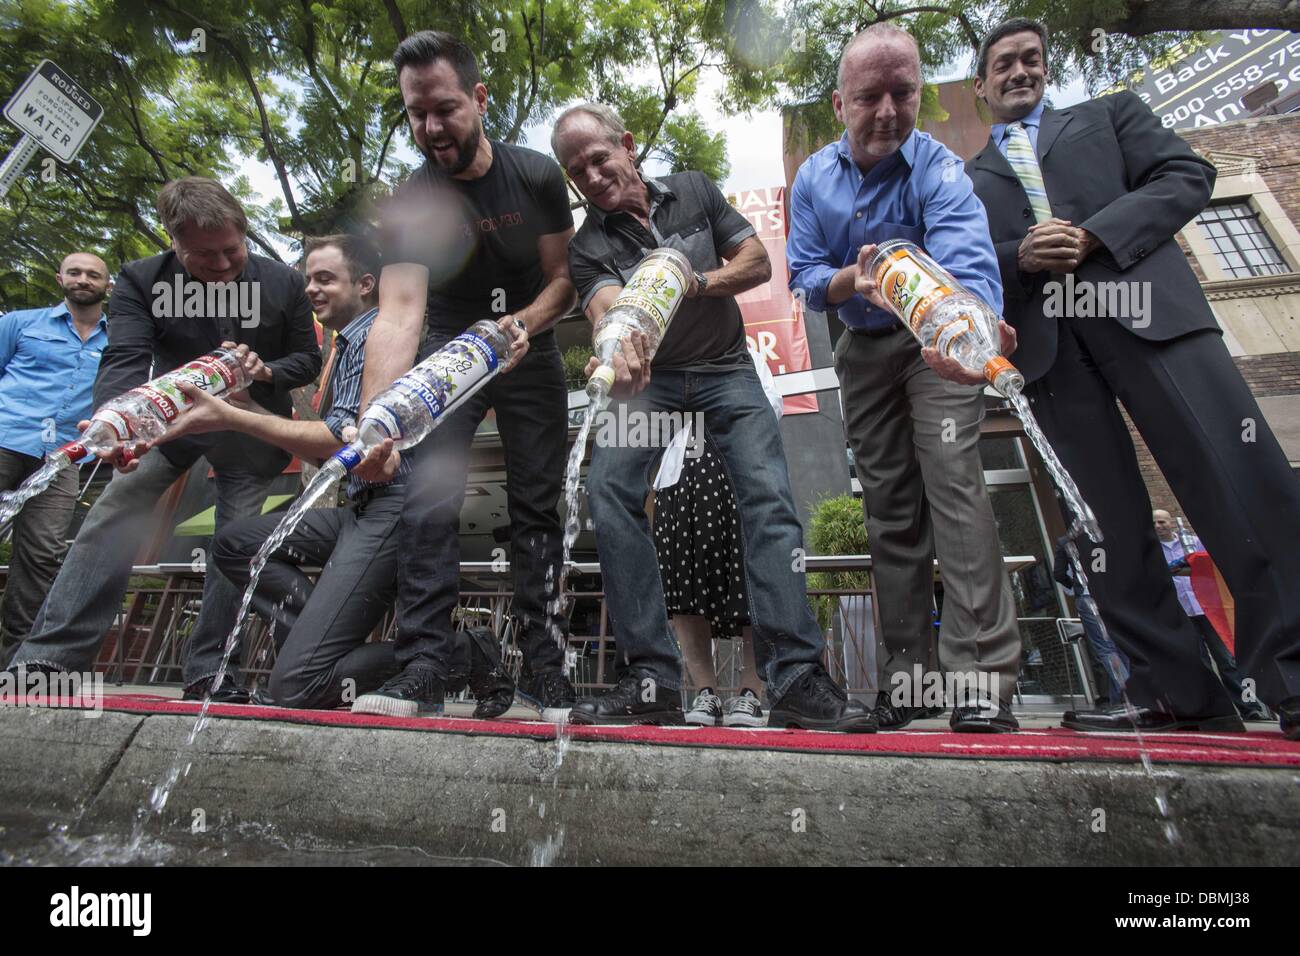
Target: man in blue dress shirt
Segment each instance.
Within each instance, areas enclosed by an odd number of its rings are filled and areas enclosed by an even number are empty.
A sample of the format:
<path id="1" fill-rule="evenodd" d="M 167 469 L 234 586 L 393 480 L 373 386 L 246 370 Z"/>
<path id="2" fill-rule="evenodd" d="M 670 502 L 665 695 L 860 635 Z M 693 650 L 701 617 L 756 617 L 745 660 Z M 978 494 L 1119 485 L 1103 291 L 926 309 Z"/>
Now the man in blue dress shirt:
<path id="1" fill-rule="evenodd" d="M 929 713 L 915 674 L 934 670 L 932 558 L 937 554 L 945 583 L 937 663 L 960 682 L 950 725 L 961 732 L 1008 732 L 1018 728 L 1009 708 L 1018 673 L 1021 643 L 1014 602 L 1002 561 L 997 527 L 985 486 L 978 442 L 984 404 L 980 380 L 930 350 L 923 351 L 894 315 L 879 306 L 878 292 L 864 271 L 878 244 L 890 239 L 911 239 L 1000 314 L 1003 289 L 983 207 L 955 154 L 914 127 L 922 90 L 918 48 L 908 33 L 882 22 L 853 37 L 843 51 L 833 103 L 846 135 L 809 157 L 796 176 L 791 195 L 788 252 L 791 288 L 814 312 L 835 308 L 848 331 L 838 339 L 835 358 L 846 416 L 845 425 L 860 481 L 875 575 L 883 642 L 876 716 L 881 729 L 902 727 Z M 1004 352 L 1014 348 L 1014 336 L 1002 325 Z"/>
<path id="2" fill-rule="evenodd" d="M 66 294 L 63 303 L 46 308 L 10 312 L 0 318 L 0 491 L 12 490 L 41 466 L 47 453 L 78 436 L 77 422 L 91 416 L 92 390 L 102 352 L 108 341 L 102 305 L 110 284 L 107 266 L 96 254 L 72 253 L 64 259 L 55 278 Z M 28 502 L 15 520 L 9 571 L 0 606 L 0 667 L 4 666 L 27 634 L 68 548 L 66 536 L 78 491 L 78 471 L 69 468 L 44 492 Z"/>

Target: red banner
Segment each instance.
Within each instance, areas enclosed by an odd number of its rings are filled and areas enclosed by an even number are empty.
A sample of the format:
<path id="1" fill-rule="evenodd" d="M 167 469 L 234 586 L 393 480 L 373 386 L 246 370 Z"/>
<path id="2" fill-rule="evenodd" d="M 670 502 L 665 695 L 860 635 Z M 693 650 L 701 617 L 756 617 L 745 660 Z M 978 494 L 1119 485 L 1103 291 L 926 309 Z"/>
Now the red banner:
<path id="1" fill-rule="evenodd" d="M 1186 556 L 1192 572 L 1191 577 L 1193 592 L 1205 615 L 1219 634 L 1229 652 L 1235 656 L 1235 604 L 1231 593 L 1217 568 L 1206 551 L 1195 551 Z"/>
<path id="2" fill-rule="evenodd" d="M 801 306 L 790 293 L 787 285 L 786 230 L 784 203 L 784 187 L 771 187 L 766 189 L 742 191 L 728 196 L 728 201 L 753 224 L 771 259 L 772 276 L 768 283 L 738 295 L 736 299 L 741 308 L 749 349 L 764 357 L 773 376 L 812 368 Z M 799 395 L 784 398 L 784 414 L 791 415 L 819 411 L 816 395 Z"/>

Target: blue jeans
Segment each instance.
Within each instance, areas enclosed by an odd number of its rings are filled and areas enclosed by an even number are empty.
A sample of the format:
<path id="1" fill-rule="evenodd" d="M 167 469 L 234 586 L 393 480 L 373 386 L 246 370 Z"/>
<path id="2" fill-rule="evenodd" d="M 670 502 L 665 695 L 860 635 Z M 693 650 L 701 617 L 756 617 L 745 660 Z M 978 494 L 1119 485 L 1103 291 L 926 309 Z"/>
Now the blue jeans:
<path id="1" fill-rule="evenodd" d="M 1129 665 L 1127 660 L 1112 640 L 1103 634 L 1100 622 L 1087 605 L 1077 604 L 1076 608 L 1091 650 L 1105 675 L 1108 687 L 1107 694 L 1113 706 L 1118 706 L 1122 699 L 1123 686 L 1127 681 L 1129 673 Z"/>
<path id="2" fill-rule="evenodd" d="M 165 491 L 187 470 L 155 450 L 145 455 L 134 473 L 115 474 L 88 514 L 33 625 L 32 632 L 13 659 L 13 664 L 41 663 L 69 671 L 90 672 L 106 635 L 121 607 L 135 556 L 154 526 L 149 517 Z M 184 680 L 187 685 L 217 673 L 226 637 L 232 628 L 241 595 L 237 588 L 213 568 L 205 576 L 202 609 L 184 659 Z M 218 531 L 231 521 L 260 512 L 271 478 L 224 470 L 216 474 L 215 526 Z M 231 673 L 238 680 L 239 654 L 232 656 Z"/>
<path id="3" fill-rule="evenodd" d="M 753 366 L 748 361 L 742 366 L 705 371 L 656 371 L 648 387 L 635 398 L 612 404 L 609 411 L 613 415 L 655 412 L 703 413 L 706 432 L 720 456 L 735 494 L 743 537 L 747 597 L 759 672 L 767 684 L 771 701 L 779 700 L 801 675 L 820 662 L 824 640 L 806 599 L 805 576 L 797 559 L 803 547 L 803 535 L 791 494 L 785 454 L 777 422 Z M 606 598 L 626 671 L 653 679 L 660 689 L 679 691 L 682 681 L 682 660 L 668 620 L 659 568 L 645 508 L 650 479 L 649 470 L 662 449 L 655 447 L 634 447 L 597 441 L 588 478 L 588 501 L 595 529 Z M 600 420 L 592 427 L 599 439 Z"/>

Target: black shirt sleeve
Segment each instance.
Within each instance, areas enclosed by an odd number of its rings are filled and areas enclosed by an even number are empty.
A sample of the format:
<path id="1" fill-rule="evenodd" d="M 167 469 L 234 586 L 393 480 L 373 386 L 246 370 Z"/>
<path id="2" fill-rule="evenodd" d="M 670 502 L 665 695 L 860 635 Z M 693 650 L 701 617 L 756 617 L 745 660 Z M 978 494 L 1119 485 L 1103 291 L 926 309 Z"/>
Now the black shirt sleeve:
<path id="1" fill-rule="evenodd" d="M 570 278 L 577 291 L 580 309 L 585 310 L 592 297 L 600 288 L 611 285 L 624 286 L 624 280 L 612 263 L 603 261 L 584 250 L 576 236 L 569 246 L 569 266 Z"/>
<path id="2" fill-rule="evenodd" d="M 135 277 L 124 270 L 117 278 L 108 306 L 107 327 L 109 342 L 102 355 L 93 390 L 93 405 L 96 410 L 107 402 L 148 381 L 152 367 L 156 334 L 154 319 L 146 302 L 146 295 Z"/>
<path id="3" fill-rule="evenodd" d="M 574 223 L 568 192 L 564 175 L 557 163 L 543 156 L 538 156 L 536 166 L 537 175 L 536 190 L 537 202 L 543 216 L 542 234 L 550 234 L 563 232 L 573 227 Z"/>
<path id="4" fill-rule="evenodd" d="M 285 348 L 283 356 L 265 363 L 272 372 L 272 387 L 285 391 L 305 385 L 315 380 L 320 371 L 322 364 L 320 348 L 317 340 L 313 312 L 305 291 L 305 283 L 301 275 L 295 270 L 289 270 L 289 304 L 285 325 L 284 340 Z"/>

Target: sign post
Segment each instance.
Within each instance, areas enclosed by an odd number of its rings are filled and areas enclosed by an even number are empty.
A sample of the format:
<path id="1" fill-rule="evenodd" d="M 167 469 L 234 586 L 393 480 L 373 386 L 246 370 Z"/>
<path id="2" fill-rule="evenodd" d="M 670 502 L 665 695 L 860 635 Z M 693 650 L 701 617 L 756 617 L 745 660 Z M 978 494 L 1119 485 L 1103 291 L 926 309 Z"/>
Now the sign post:
<path id="1" fill-rule="evenodd" d="M 103 107 L 59 67 L 48 59 L 41 62 L 4 107 L 3 116 L 24 134 L 0 167 L 0 197 L 3 197 L 41 148 L 65 164 L 71 161 L 84 145 L 103 114 Z"/>

